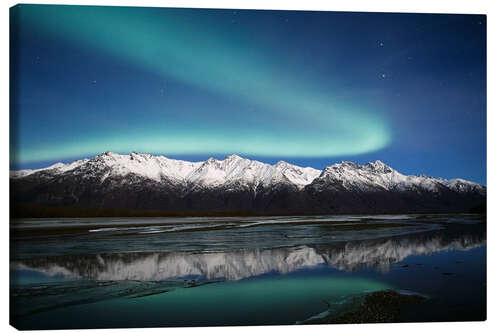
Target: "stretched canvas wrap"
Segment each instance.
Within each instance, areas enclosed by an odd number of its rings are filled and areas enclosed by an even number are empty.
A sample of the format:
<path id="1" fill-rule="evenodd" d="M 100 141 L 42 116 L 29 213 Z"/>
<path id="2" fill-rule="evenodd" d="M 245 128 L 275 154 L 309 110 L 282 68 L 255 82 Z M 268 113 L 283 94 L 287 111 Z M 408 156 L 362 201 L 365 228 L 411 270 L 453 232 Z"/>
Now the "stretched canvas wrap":
<path id="1" fill-rule="evenodd" d="M 315 324 L 447 321 L 482 321 L 486 319 L 486 16 L 305 11 L 40 5 L 22 5 L 10 8 L 10 322 L 16 329 L 42 329 Z"/>

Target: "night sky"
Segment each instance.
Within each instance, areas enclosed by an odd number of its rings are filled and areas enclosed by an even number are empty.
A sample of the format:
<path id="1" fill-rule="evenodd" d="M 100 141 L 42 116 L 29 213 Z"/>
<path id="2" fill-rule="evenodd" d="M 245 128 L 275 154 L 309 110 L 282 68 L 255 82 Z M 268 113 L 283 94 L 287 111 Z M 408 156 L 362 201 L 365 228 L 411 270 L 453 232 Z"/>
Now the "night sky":
<path id="1" fill-rule="evenodd" d="M 196 161 L 211 157 L 222 158 L 232 153 L 270 163 L 283 159 L 291 163 L 320 169 L 344 159 L 362 163 L 379 159 L 406 174 L 423 174 L 447 178 L 463 178 L 486 184 L 486 17 L 482 15 L 445 15 L 188 9 L 155 8 L 19 5 L 11 9 L 11 169 L 44 167 L 58 161 L 68 161 L 109 151 L 120 153 L 143 152 Z"/>

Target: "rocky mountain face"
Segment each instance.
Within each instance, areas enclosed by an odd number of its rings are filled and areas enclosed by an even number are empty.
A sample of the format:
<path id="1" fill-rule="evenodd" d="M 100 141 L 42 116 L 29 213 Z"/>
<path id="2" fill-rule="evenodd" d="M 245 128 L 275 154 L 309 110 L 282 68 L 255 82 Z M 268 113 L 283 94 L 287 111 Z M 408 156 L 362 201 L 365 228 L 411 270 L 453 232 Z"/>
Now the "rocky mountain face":
<path id="1" fill-rule="evenodd" d="M 282 161 L 272 165 L 231 155 L 223 160 L 209 159 L 203 162 L 190 162 L 171 159 L 161 156 L 133 153 L 128 156 L 107 152 L 90 159 L 85 159 L 66 164 L 58 163 L 43 169 L 10 171 L 11 203 L 64 207 L 111 208 L 137 210 L 190 211 L 237 211 L 261 214 L 379 213 L 418 212 L 467 212 L 472 208 L 486 202 L 486 186 L 460 179 L 449 180 L 424 176 L 403 175 L 380 161 L 361 165 L 351 162 L 337 163 L 322 170 L 300 167 Z"/>

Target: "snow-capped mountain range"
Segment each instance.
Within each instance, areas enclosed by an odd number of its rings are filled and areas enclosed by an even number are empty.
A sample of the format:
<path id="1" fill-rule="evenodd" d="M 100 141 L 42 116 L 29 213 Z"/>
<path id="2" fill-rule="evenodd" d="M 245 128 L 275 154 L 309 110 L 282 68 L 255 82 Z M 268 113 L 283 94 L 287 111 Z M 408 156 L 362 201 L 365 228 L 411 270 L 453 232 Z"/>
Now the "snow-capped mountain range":
<path id="1" fill-rule="evenodd" d="M 438 190 L 440 185 L 458 191 L 476 190 L 483 191 L 485 187 L 476 183 L 461 179 L 446 179 L 423 176 L 404 175 L 378 160 L 374 162 L 361 165 L 351 162 L 344 162 L 331 165 L 322 171 L 309 167 L 301 167 L 282 161 L 272 165 L 253 160 L 246 159 L 234 154 L 222 160 L 211 158 L 203 162 L 191 162 L 172 159 L 162 156 L 155 156 L 148 154 L 131 153 L 130 155 L 123 155 L 110 152 L 106 152 L 91 159 L 81 159 L 68 164 L 58 163 L 42 169 L 10 171 L 11 178 L 21 178 L 41 172 L 45 172 L 51 176 L 61 175 L 70 172 L 79 173 L 98 168 L 108 169 L 101 178 L 101 181 L 113 176 L 117 177 L 131 174 L 159 182 L 165 181 L 182 182 L 197 184 L 201 186 L 219 186 L 230 183 L 250 184 L 256 186 L 284 182 L 288 182 L 300 188 L 312 183 L 316 178 L 340 181 L 347 188 L 356 188 L 367 189 L 380 187 L 387 190 L 420 187 L 433 191 Z"/>
<path id="2" fill-rule="evenodd" d="M 45 172 L 53 176 L 71 172 L 79 173 L 84 172 L 88 169 L 107 169 L 101 180 L 114 176 L 125 176 L 131 174 L 159 182 L 165 181 L 194 183 L 203 186 L 219 186 L 226 183 L 239 182 L 250 184 L 270 184 L 274 182 L 288 181 L 298 186 L 304 186 L 311 183 L 322 171 L 308 167 L 303 168 L 281 161 L 274 165 L 246 159 L 232 154 L 222 161 L 211 158 L 203 162 L 191 162 L 172 159 L 162 156 L 155 156 L 148 154 L 131 153 L 130 155 L 122 155 L 110 152 L 106 152 L 91 159 L 78 160 L 68 164 L 58 163 L 43 169 L 11 171 L 10 178 L 21 178 L 41 172 Z"/>
<path id="3" fill-rule="evenodd" d="M 211 158 L 202 162 L 190 162 L 145 154 L 133 153 L 126 155 L 107 152 L 90 159 L 78 160 L 68 164 L 58 163 L 43 169 L 10 171 L 14 202 L 53 205 L 96 207 L 115 207 L 136 209 L 199 210 L 212 210 L 279 211 L 296 210 L 318 212 L 317 201 L 321 202 L 319 211 L 350 212 L 353 202 L 357 208 L 352 212 L 387 210 L 378 203 L 379 199 L 371 198 L 375 194 L 383 195 L 384 207 L 391 196 L 398 194 L 403 201 L 397 199 L 394 205 L 411 206 L 411 196 L 434 198 L 430 206 L 426 204 L 416 210 L 437 210 L 442 198 L 449 208 L 467 197 L 469 201 L 468 207 L 486 197 L 486 186 L 461 179 L 446 179 L 423 176 L 404 175 L 380 161 L 360 165 L 353 162 L 345 162 L 334 164 L 321 171 L 310 167 L 301 167 L 281 161 L 273 165 L 232 155 L 222 160 Z M 122 197 L 121 203 L 116 197 Z"/>

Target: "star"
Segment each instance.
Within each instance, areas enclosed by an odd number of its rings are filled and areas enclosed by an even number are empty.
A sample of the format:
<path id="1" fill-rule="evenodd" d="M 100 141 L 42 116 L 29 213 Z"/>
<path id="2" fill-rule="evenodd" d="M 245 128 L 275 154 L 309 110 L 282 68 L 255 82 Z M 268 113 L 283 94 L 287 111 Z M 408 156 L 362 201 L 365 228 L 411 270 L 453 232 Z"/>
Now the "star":
<path id="1" fill-rule="evenodd" d="M 384 46 L 384 43 L 383 42 L 379 42 L 379 46 L 382 47 Z"/>
<path id="2" fill-rule="evenodd" d="M 97 82 L 97 80 L 93 80 L 92 83 L 92 84 L 96 84 Z"/>
<path id="3" fill-rule="evenodd" d="M 386 78 L 386 74 L 384 73 L 382 73 L 381 76 L 381 78 L 385 79 Z"/>

